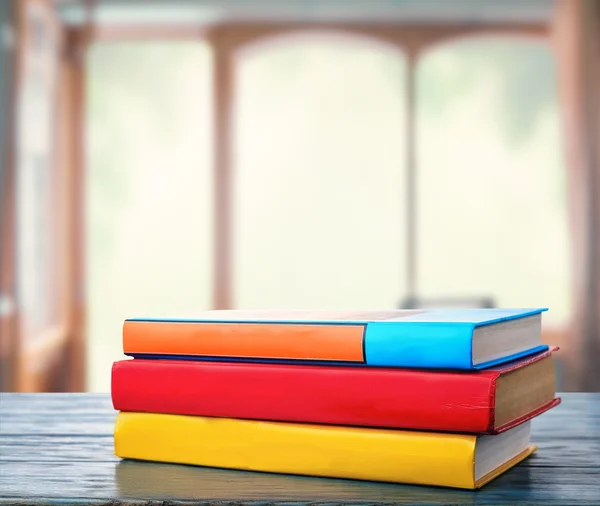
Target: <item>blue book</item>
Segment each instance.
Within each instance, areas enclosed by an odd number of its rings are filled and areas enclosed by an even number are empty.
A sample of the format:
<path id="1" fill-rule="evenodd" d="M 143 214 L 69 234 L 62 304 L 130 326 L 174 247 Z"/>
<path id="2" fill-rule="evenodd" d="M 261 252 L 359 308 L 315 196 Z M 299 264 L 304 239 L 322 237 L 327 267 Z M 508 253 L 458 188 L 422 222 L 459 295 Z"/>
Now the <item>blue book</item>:
<path id="1" fill-rule="evenodd" d="M 483 369 L 548 349 L 541 341 L 541 317 L 546 308 L 533 309 L 451 309 L 356 311 L 250 311 L 235 310 L 210 311 L 193 318 L 135 318 L 126 320 L 123 329 L 124 353 L 135 358 L 149 358 L 252 362 L 331 364 L 363 366 L 472 370 Z"/>

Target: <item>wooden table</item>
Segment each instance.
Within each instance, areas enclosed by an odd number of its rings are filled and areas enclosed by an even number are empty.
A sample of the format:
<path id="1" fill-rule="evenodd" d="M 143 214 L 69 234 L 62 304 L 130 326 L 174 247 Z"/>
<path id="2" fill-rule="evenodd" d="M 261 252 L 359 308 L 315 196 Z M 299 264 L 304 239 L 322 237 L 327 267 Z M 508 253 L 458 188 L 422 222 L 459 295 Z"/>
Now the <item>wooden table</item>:
<path id="1" fill-rule="evenodd" d="M 600 504 L 600 394 L 564 394 L 562 405 L 536 419 L 533 424 L 534 440 L 540 447 L 537 454 L 477 492 L 426 487 L 371 483 L 346 480 L 288 476 L 119 460 L 113 454 L 112 430 L 115 416 L 109 396 L 101 394 L 0 394 L 0 504 L 48 504 L 53 503 L 122 504 L 198 503 L 204 504 L 225 503 L 241 504 L 306 503 L 406 503 L 425 502 L 431 504 Z"/>

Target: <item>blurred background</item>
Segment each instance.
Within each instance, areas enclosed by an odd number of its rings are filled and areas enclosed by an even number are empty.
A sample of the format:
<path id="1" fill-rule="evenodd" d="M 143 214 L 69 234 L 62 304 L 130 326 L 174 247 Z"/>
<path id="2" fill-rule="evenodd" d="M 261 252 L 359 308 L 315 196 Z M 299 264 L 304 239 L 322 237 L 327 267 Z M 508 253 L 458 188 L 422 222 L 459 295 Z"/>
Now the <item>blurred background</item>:
<path id="1" fill-rule="evenodd" d="M 600 391 L 600 0 L 0 0 L 0 385 L 3 391 L 109 391 L 111 362 L 122 358 L 121 327 L 127 317 L 188 315 L 212 308 L 297 308 L 548 307 L 543 326 L 543 342 L 559 345 L 559 390 Z"/>

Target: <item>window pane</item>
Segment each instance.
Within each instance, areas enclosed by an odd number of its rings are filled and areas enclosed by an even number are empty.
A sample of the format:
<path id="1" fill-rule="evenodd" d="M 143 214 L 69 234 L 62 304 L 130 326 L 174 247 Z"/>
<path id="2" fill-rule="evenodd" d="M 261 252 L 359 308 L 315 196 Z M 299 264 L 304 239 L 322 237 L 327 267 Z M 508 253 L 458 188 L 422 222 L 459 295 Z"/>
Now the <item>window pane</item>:
<path id="1" fill-rule="evenodd" d="M 238 75 L 236 129 L 235 290 L 236 306 L 245 308 L 284 307 L 320 308 L 395 307 L 403 296 L 404 222 L 404 59 L 400 53 L 361 39 L 307 35 L 299 38 L 276 39 L 241 54 L 238 63 Z"/>
<path id="2" fill-rule="evenodd" d="M 57 114 L 55 98 L 57 92 L 58 44 L 59 34 L 56 22 L 42 5 L 30 2 L 24 8 L 25 24 L 21 55 L 20 76 L 21 84 L 17 109 L 16 172 L 17 206 L 17 286 L 20 309 L 20 328 L 25 341 L 37 341 L 59 326 L 65 324 L 61 305 L 59 275 L 65 267 L 56 254 L 57 246 L 58 198 L 60 185 L 55 182 L 60 173 L 55 162 L 55 130 Z"/>
<path id="3" fill-rule="evenodd" d="M 534 42 L 507 39 L 466 40 L 442 46 L 425 55 L 418 68 L 418 119 L 419 287 L 424 295 L 492 295 L 498 305 L 511 307 L 532 306 L 548 306 L 552 310 L 543 318 L 547 324 L 564 324 L 570 315 L 568 237 L 565 177 L 560 138 L 554 59 L 548 47 Z"/>
<path id="4" fill-rule="evenodd" d="M 210 81 L 211 62 L 209 49 L 201 43 L 97 43 L 88 56 L 89 149 L 87 236 L 89 318 L 88 322 L 90 390 L 108 390 L 111 361 L 122 358 L 121 327 L 126 317 L 193 313 L 210 307 L 211 282 L 211 202 Z"/>

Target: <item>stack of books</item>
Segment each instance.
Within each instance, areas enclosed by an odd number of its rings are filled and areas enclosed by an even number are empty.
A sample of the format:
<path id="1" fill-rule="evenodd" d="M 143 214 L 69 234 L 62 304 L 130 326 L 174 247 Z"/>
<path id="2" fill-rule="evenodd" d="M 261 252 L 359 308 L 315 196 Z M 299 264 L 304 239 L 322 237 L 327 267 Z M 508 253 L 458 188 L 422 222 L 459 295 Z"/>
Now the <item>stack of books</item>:
<path id="1" fill-rule="evenodd" d="M 536 451 L 530 440 L 530 420 L 561 402 L 556 396 L 553 349 L 541 343 L 541 319 L 544 309 L 469 309 L 465 310 L 406 310 L 347 312 L 264 311 L 211 311 L 192 319 L 131 319 L 124 322 L 123 337 L 124 353 L 132 358 L 114 363 L 112 373 L 112 400 L 118 413 L 114 436 L 117 457 L 243 470 L 478 489 Z"/>

